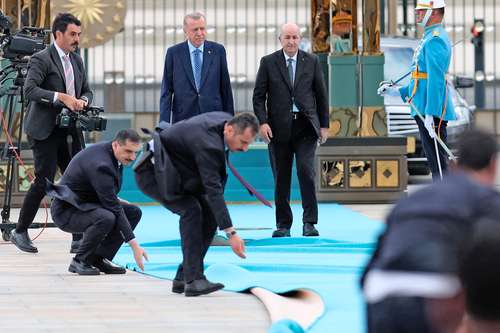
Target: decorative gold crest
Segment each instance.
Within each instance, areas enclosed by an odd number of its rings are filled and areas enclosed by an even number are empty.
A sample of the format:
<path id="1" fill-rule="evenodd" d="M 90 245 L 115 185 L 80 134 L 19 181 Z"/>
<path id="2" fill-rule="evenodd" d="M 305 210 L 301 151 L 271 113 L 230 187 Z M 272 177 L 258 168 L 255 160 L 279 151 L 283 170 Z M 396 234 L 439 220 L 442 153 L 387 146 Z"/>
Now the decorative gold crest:
<path id="1" fill-rule="evenodd" d="M 69 12 L 76 16 L 82 23 L 82 34 L 80 44 L 81 48 L 87 48 L 103 44 L 109 40 L 117 33 L 122 30 L 126 13 L 126 5 L 125 1 L 119 0 L 51 0 L 51 15 L 52 21 L 59 12 Z"/>

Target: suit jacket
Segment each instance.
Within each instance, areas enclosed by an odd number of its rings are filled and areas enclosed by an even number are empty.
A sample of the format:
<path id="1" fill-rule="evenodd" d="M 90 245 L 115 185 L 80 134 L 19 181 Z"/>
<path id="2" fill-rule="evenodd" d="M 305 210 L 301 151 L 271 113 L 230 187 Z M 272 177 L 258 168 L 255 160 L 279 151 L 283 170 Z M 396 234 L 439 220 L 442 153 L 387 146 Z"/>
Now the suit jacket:
<path id="1" fill-rule="evenodd" d="M 227 179 L 225 152 L 225 145 L 223 133 L 224 124 L 233 117 L 226 112 L 211 112 L 213 113 L 199 115 L 175 124 L 169 128 L 161 131 L 159 137 L 164 150 L 168 156 L 159 158 L 165 163 L 161 164 L 157 158 L 158 148 L 155 141 L 154 165 L 149 161 L 142 162 L 140 166 L 135 167 L 137 182 L 143 192 L 168 207 L 168 202 L 187 196 L 206 196 L 211 210 L 220 229 L 224 229 L 233 226 L 224 199 L 224 190 Z M 159 170 L 168 176 L 160 182 L 155 180 L 155 175 Z M 167 186 L 167 190 L 158 189 L 159 184 Z"/>
<path id="2" fill-rule="evenodd" d="M 127 242 L 135 237 L 117 195 L 121 188 L 122 176 L 121 170 L 113 152 L 111 142 L 105 142 L 92 145 L 77 154 L 71 161 L 61 179 L 59 184 L 55 185 L 48 182 L 47 187 L 47 194 L 52 197 L 66 202 L 78 209 L 83 211 L 87 211 L 101 207 L 110 211 L 116 216 L 117 225 L 122 234 L 123 238 Z"/>
<path id="3" fill-rule="evenodd" d="M 66 93 L 65 77 L 63 65 L 61 60 L 54 45 L 51 46 L 35 54 L 31 57 L 28 71 L 24 86 L 24 91 L 28 104 L 24 128 L 27 135 L 37 140 L 44 140 L 51 134 L 56 125 L 56 119 L 57 115 L 62 109 L 64 105 L 58 101 L 53 102 L 55 92 Z M 78 54 L 71 52 L 70 58 L 74 74 L 75 94 L 77 98 L 85 97 L 90 105 L 92 101 L 93 95 L 89 88 L 82 60 Z"/>
<path id="4" fill-rule="evenodd" d="M 328 97 L 321 67 L 317 56 L 298 50 L 294 87 L 292 87 L 289 77 L 283 50 L 279 50 L 262 58 L 260 64 L 257 75 L 253 95 L 253 105 L 254 111 L 261 125 L 268 123 L 273 132 L 273 140 L 284 142 L 290 140 L 292 128 L 292 97 L 301 114 L 302 112 L 313 126 L 319 138 L 321 128 L 329 128 Z"/>
<path id="5" fill-rule="evenodd" d="M 196 89 L 189 51 L 188 42 L 184 41 L 169 48 L 166 55 L 160 100 L 160 121 L 164 121 L 174 123 L 202 113 L 214 111 L 223 111 L 233 115 L 234 111 L 233 98 L 227 65 L 226 52 L 223 45 L 209 41 L 205 41 L 204 46 L 200 90 Z"/>

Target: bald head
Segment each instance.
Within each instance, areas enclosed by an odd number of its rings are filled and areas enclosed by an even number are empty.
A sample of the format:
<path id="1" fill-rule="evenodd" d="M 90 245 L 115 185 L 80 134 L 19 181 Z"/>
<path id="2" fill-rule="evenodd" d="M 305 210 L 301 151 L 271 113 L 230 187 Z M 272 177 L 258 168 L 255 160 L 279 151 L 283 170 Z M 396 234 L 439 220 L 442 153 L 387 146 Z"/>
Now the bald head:
<path id="1" fill-rule="evenodd" d="M 293 57 L 298 51 L 299 46 L 301 39 L 300 33 L 300 29 L 298 25 L 294 23 L 287 23 L 282 25 L 280 34 L 279 39 L 284 51 L 289 57 Z"/>

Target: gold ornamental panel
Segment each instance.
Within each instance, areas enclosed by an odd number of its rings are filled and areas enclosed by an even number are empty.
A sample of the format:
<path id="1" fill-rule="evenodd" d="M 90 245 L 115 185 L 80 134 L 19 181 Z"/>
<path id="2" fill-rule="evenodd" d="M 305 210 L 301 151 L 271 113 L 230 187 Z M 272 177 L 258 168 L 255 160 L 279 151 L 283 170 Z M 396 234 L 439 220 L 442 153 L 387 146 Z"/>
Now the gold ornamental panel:
<path id="1" fill-rule="evenodd" d="M 394 188 L 399 187 L 399 160 L 376 160 L 376 186 L 384 188 Z"/>
<path id="2" fill-rule="evenodd" d="M 320 183 L 320 187 L 323 189 L 330 189 L 334 188 L 337 189 L 345 187 L 345 164 L 343 160 L 324 160 L 320 159 L 321 176 Z"/>
<path id="3" fill-rule="evenodd" d="M 82 23 L 82 33 L 80 43 L 80 48 L 87 48 L 103 44 L 112 38 L 123 29 L 126 12 L 126 0 L 52 0 L 50 5 L 51 11 L 51 21 L 58 13 L 65 12 L 69 12 L 76 16 Z"/>
<path id="4" fill-rule="evenodd" d="M 21 192 L 27 192 L 29 189 L 31 185 L 31 178 L 35 177 L 35 169 L 33 164 L 25 164 L 24 166 L 20 165 L 18 165 L 18 191 Z"/>
<path id="5" fill-rule="evenodd" d="M 372 173 L 372 162 L 369 160 L 349 160 L 349 187 L 354 188 L 370 188 L 372 185 L 372 179 L 371 175 Z"/>
<path id="6" fill-rule="evenodd" d="M 7 169 L 7 165 L 1 165 L 0 168 L 0 192 L 5 192 L 6 185 Z"/>

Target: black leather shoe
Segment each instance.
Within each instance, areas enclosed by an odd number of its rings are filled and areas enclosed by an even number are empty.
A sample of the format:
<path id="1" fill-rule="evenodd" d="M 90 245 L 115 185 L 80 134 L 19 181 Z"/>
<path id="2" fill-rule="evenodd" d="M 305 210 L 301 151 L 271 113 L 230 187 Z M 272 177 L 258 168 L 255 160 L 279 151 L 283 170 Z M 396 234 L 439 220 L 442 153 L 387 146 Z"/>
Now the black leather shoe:
<path id="1" fill-rule="evenodd" d="M 32 253 L 37 253 L 38 249 L 34 246 L 29 236 L 27 231 L 19 233 L 18 234 L 14 228 L 11 232 L 10 236 L 10 240 L 16 247 L 22 251 Z"/>
<path id="2" fill-rule="evenodd" d="M 185 296 L 189 296 L 187 297 L 194 296 L 205 295 L 216 291 L 224 288 L 224 285 L 220 283 L 213 283 L 205 279 L 198 279 L 200 280 L 195 280 L 185 285 Z"/>
<path id="3" fill-rule="evenodd" d="M 73 259 L 68 269 L 69 272 L 76 273 L 80 275 L 99 275 L 100 273 L 99 269 L 96 268 L 84 262 L 78 261 L 75 259 Z"/>
<path id="4" fill-rule="evenodd" d="M 81 243 L 81 239 L 80 241 L 76 241 L 72 240 L 71 244 L 70 253 L 74 254 L 77 253 L 78 250 L 80 246 Z"/>
<path id="5" fill-rule="evenodd" d="M 184 293 L 185 288 L 185 284 L 184 281 L 174 279 L 172 282 L 172 292 L 175 293 L 181 294 Z"/>
<path id="6" fill-rule="evenodd" d="M 305 222 L 303 226 L 303 236 L 309 237 L 312 236 L 319 236 L 319 232 L 318 231 L 315 227 L 313 223 L 309 223 Z"/>
<path id="7" fill-rule="evenodd" d="M 104 273 L 107 274 L 125 274 L 127 270 L 123 267 L 117 265 L 107 259 L 103 258 L 100 258 L 93 262 L 93 266 L 99 270 L 99 271 Z"/>
<path id="8" fill-rule="evenodd" d="M 273 238 L 278 237 L 290 237 L 290 229 L 284 228 L 279 228 L 273 232 L 272 236 Z"/>

